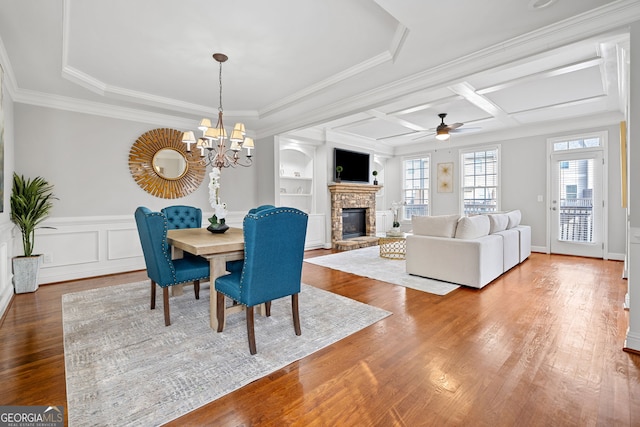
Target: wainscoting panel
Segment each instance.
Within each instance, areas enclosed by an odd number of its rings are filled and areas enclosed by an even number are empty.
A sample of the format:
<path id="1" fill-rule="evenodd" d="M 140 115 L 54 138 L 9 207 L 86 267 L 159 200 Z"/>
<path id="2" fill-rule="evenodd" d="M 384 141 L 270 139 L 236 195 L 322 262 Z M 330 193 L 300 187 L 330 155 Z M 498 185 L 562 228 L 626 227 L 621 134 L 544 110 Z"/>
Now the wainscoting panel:
<path id="1" fill-rule="evenodd" d="M 39 284 L 53 283 L 117 273 L 146 269 L 133 214 L 124 216 L 55 218 L 45 221 L 42 225 L 49 228 L 40 228 L 36 232 L 34 253 L 44 255 L 39 278 Z M 307 236 L 307 249 L 321 247 L 325 244 L 325 215 L 310 215 Z M 12 224 L 9 224 L 4 233 L 0 233 L 0 237 L 5 236 L 5 241 L 0 240 L 0 245 L 4 244 L 15 253 L 22 253 L 21 241 L 19 233 L 11 234 Z M 11 273 L 6 271 L 0 259 L 0 265 L 3 269 L 0 279 L 0 293 L 10 289 L 12 295 Z M 229 212 L 227 222 L 230 226 L 241 228 L 245 212 Z M 208 217 L 213 213 L 203 212 L 203 227 L 208 225 Z M 9 267 L 11 255 L 4 255 L 0 252 Z M 4 294 L 0 294 L 0 305 L 4 302 Z"/>
<path id="2" fill-rule="evenodd" d="M 66 227 L 64 231 L 59 230 L 45 234 L 38 235 L 36 239 L 37 244 L 33 252 L 39 254 L 44 254 L 43 268 L 59 267 L 85 263 L 94 263 L 99 261 L 99 230 L 71 231 Z"/>
<path id="3" fill-rule="evenodd" d="M 83 278 L 144 269 L 145 267 L 133 215 L 124 216 L 57 218 L 46 221 L 43 225 L 50 228 L 37 229 L 34 253 L 44 254 L 43 264 L 40 273 L 40 284 L 53 283 Z"/>
<path id="4" fill-rule="evenodd" d="M 107 257 L 109 261 L 138 257 L 143 256 L 142 249 L 139 240 L 137 229 L 133 228 L 113 230 L 108 230 L 107 235 Z M 131 243 L 135 241 L 135 245 Z"/>
<path id="5" fill-rule="evenodd" d="M 13 255 L 12 251 L 13 243 L 13 235 L 12 231 L 14 227 L 12 222 L 8 222 L 0 225 L 0 316 L 3 315 L 10 302 L 13 297 L 14 293 L 12 281 L 11 260 Z"/>

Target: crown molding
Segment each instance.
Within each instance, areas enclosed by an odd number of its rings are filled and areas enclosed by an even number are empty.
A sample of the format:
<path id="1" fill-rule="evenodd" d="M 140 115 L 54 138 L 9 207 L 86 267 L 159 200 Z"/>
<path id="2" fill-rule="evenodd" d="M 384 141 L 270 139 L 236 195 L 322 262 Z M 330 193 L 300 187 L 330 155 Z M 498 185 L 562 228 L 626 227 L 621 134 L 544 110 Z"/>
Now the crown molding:
<path id="1" fill-rule="evenodd" d="M 6 92 L 13 101 L 15 94 L 17 88 L 17 84 L 9 58 L 3 42 L 0 38 L 0 73 L 2 73 L 2 78 L 0 79 L 0 83 L 6 90 Z"/>
<path id="2" fill-rule="evenodd" d="M 434 87 L 453 85 L 465 76 L 489 69 L 574 42 L 623 27 L 640 19 L 640 3 L 635 0 L 619 0 L 526 34 L 366 92 L 296 116 L 290 120 L 278 120 L 277 124 L 255 130 L 257 139 L 315 125 L 372 108 L 382 102 L 420 90 L 427 90 Z M 0 39 L 0 54 L 6 78 L 4 84 L 10 97 L 16 102 L 166 126 L 176 122 L 176 127 L 194 128 L 197 121 L 170 115 L 148 112 L 142 110 L 19 89 L 7 54 Z M 63 76 L 86 88 L 113 98 L 132 100 L 150 106 L 166 108 L 172 111 L 203 116 L 217 112 L 208 107 L 106 85 L 67 65 L 67 48 L 70 0 L 63 0 Z M 389 51 L 384 52 L 334 76 L 267 107 L 259 112 L 251 111 L 225 112 L 230 116 L 239 117 L 262 118 L 291 107 L 328 87 L 383 63 L 395 59 L 409 33 L 407 28 L 399 24 Z"/>
<path id="3" fill-rule="evenodd" d="M 640 19 L 640 3 L 636 0 L 620 0 L 525 34 L 504 42 L 461 57 L 454 60 L 354 96 L 317 109 L 297 117 L 294 121 L 263 128 L 257 132 L 261 134 L 277 134 L 291 129 L 314 125 L 372 108 L 391 99 L 418 91 L 453 85 L 467 76 L 491 69 L 506 63 L 519 60 L 601 34 L 621 28 Z"/>
<path id="4" fill-rule="evenodd" d="M 62 77 L 95 93 L 106 96 L 111 96 L 121 99 L 155 107 L 168 108 L 173 111 L 204 116 L 217 114 L 217 110 L 210 107 L 191 103 L 116 86 L 110 85 L 70 65 L 68 60 L 70 33 L 70 18 L 71 0 L 63 0 L 63 22 L 62 59 Z M 408 33 L 408 29 L 403 24 L 398 24 L 390 45 L 390 49 L 351 67 L 263 108 L 259 112 L 253 111 L 235 112 L 233 116 L 257 118 L 269 116 L 303 101 L 333 85 L 358 75 L 385 62 L 393 61 L 399 52 Z"/>
<path id="5" fill-rule="evenodd" d="M 170 115 L 145 111 L 137 109 L 129 108 L 73 98 L 22 89 L 18 89 L 13 98 L 14 102 L 61 110 L 107 117 L 123 120 L 159 125 L 165 127 L 169 126 L 181 129 L 192 129 L 197 127 L 198 121 L 193 119 L 182 118 Z"/>
<path id="6" fill-rule="evenodd" d="M 260 110 L 259 117 L 267 117 L 303 101 L 320 92 L 332 86 L 384 63 L 394 60 L 401 49 L 408 33 L 408 28 L 401 24 L 398 24 L 391 43 L 390 49 L 338 73 L 330 77 L 282 99 Z"/>

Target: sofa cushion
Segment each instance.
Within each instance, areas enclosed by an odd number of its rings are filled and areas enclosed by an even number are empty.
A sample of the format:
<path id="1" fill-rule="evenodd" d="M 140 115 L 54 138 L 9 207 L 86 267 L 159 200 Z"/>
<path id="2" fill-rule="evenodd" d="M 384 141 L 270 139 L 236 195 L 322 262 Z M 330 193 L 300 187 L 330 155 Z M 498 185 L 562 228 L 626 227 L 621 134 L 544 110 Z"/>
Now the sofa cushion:
<path id="1" fill-rule="evenodd" d="M 451 238 L 455 236 L 456 228 L 458 220 L 461 216 L 457 214 L 451 215 L 429 216 L 412 216 L 412 221 L 413 233 L 417 235 L 440 237 L 446 237 Z"/>
<path id="2" fill-rule="evenodd" d="M 509 217 L 505 214 L 488 214 L 490 224 L 490 228 L 489 235 L 507 229 Z"/>
<path id="3" fill-rule="evenodd" d="M 507 229 L 511 229 L 516 227 L 520 224 L 521 218 L 521 214 L 520 210 L 513 210 L 505 214 L 508 216 L 508 222 Z"/>
<path id="4" fill-rule="evenodd" d="M 455 236 L 455 238 L 462 239 L 473 239 L 488 235 L 490 228 L 490 222 L 488 217 L 484 215 L 477 215 L 473 216 L 460 218 L 457 225 Z"/>

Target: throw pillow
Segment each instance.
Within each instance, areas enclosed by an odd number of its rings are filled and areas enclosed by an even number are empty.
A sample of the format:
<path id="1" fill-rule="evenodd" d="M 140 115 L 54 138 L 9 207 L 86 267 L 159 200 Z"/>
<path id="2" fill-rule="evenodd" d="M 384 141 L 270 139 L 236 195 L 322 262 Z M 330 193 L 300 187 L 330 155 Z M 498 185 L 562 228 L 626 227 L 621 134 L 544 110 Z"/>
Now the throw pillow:
<path id="1" fill-rule="evenodd" d="M 516 227 L 520 224 L 521 218 L 521 214 L 520 210 L 512 210 L 506 214 L 508 217 L 508 223 L 507 228 L 510 229 Z"/>
<path id="2" fill-rule="evenodd" d="M 505 214 L 487 214 L 490 224 L 490 228 L 489 235 L 497 232 L 506 230 L 508 225 L 509 217 Z"/>
<path id="3" fill-rule="evenodd" d="M 455 214 L 453 215 L 427 216 L 412 216 L 413 233 L 417 235 L 421 235 L 439 237 L 447 237 L 451 238 L 455 236 L 457 223 L 460 215 Z"/>
<path id="4" fill-rule="evenodd" d="M 488 217 L 484 215 L 475 215 L 477 216 L 466 217 L 462 217 L 458 222 L 456 230 L 455 238 L 462 239 L 473 239 L 488 235 L 490 228 L 490 222 Z"/>

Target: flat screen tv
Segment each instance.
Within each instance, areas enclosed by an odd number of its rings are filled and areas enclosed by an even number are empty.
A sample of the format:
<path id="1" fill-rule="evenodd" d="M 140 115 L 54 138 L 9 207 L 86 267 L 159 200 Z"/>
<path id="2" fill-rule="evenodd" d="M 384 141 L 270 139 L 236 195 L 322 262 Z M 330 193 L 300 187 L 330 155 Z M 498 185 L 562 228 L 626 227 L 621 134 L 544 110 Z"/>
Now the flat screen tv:
<path id="1" fill-rule="evenodd" d="M 344 181 L 362 183 L 368 183 L 370 178 L 369 168 L 370 164 L 370 155 L 367 153 L 357 152 L 338 148 L 334 148 L 334 177 L 335 181 L 339 181 L 336 170 L 336 166 L 342 166 L 343 170 L 340 174 L 340 180 Z"/>

